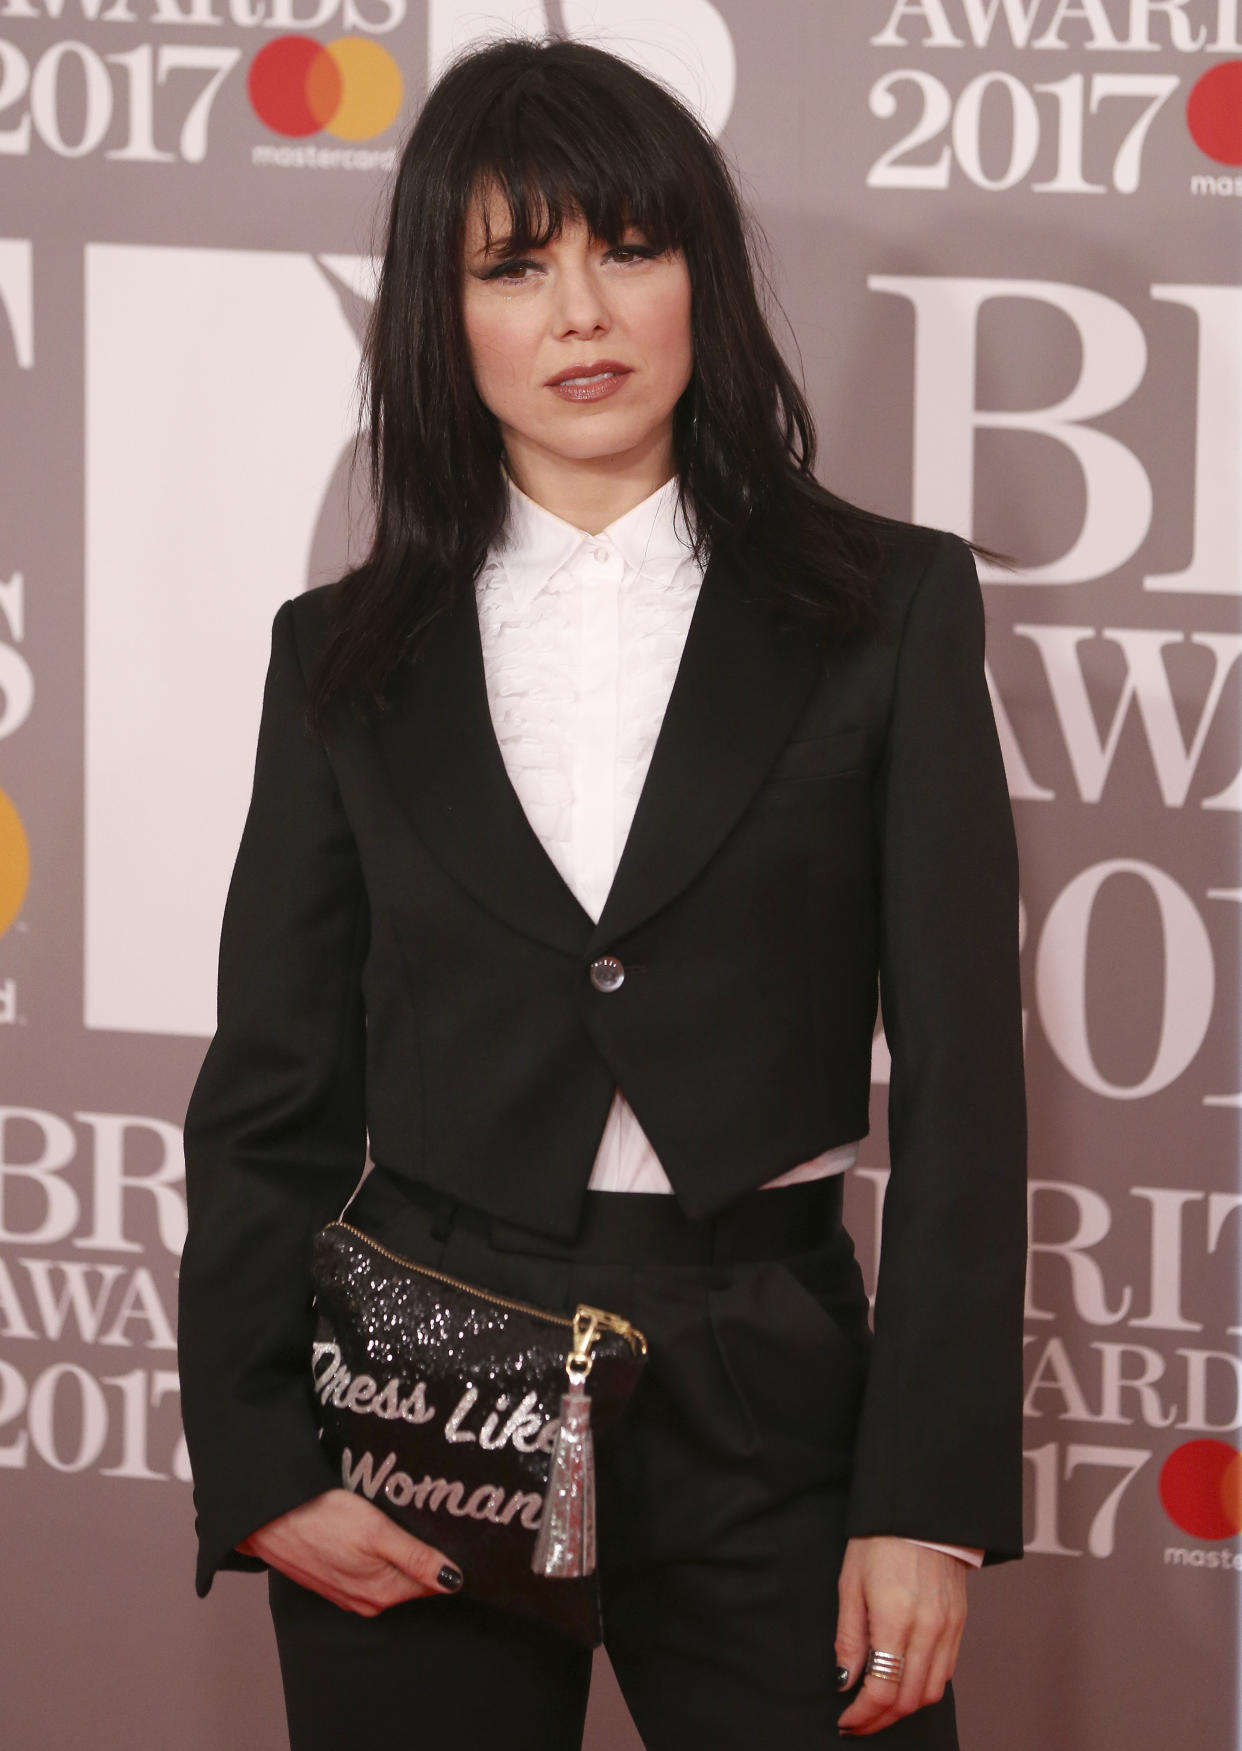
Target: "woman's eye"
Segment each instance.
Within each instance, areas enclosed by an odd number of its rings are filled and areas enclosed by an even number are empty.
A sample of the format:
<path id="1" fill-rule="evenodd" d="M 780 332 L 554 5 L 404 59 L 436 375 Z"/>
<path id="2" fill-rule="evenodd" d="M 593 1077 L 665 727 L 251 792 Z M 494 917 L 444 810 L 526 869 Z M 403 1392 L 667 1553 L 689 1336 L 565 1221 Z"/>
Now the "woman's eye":
<path id="1" fill-rule="evenodd" d="M 502 262 L 486 271 L 482 277 L 489 282 L 520 284 L 528 277 L 529 270 L 533 270 L 536 264 L 530 261 L 520 260 L 511 262 Z"/>
<path id="2" fill-rule="evenodd" d="M 527 259 L 516 259 L 497 263 L 478 275 L 484 282 L 515 286 L 526 283 L 540 271 L 540 263 Z M 652 259 L 660 252 L 649 245 L 634 243 L 613 246 L 606 252 L 605 259 L 623 265 Z"/>

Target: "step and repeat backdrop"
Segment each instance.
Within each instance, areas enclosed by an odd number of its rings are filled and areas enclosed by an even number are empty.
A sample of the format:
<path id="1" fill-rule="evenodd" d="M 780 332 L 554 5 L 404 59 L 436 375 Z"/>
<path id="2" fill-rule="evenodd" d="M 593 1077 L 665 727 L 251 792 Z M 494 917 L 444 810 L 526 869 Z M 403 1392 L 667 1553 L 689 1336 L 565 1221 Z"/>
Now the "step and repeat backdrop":
<path id="1" fill-rule="evenodd" d="M 971 535 L 1016 559 L 1015 571 L 985 566 L 990 676 L 1020 836 L 1032 1152 L 1027 1348 L 1027 1560 L 975 1578 L 959 1700 L 968 1748 L 1236 1747 L 1242 1513 L 1242 1187 L 1239 1183 L 1242 732 L 1242 4 L 1231 0 L 493 0 L 0 0 L 0 1483 L 4 1531 L 0 1735 L 16 1751 L 88 1742 L 102 1751 L 264 1751 L 285 1741 L 262 1585 L 225 1576 L 205 1604 L 193 1598 L 189 1473 L 179 1425 L 173 1315 L 184 1214 L 179 1123 L 212 1023 L 218 920 L 248 793 L 271 614 L 282 600 L 337 573 L 365 539 L 365 494 L 351 471 L 358 360 L 388 184 L 402 136 L 438 66 L 471 38 L 509 30 L 578 34 L 630 55 L 683 91 L 727 145 L 770 242 L 772 275 L 823 431 L 822 477 L 858 502 Z M 886 1054 L 877 1037 L 872 1131 L 849 1187 L 851 1222 L 872 1274 L 885 1181 Z M 587 1737 L 593 1751 L 631 1751 L 636 1741 L 602 1664 Z"/>

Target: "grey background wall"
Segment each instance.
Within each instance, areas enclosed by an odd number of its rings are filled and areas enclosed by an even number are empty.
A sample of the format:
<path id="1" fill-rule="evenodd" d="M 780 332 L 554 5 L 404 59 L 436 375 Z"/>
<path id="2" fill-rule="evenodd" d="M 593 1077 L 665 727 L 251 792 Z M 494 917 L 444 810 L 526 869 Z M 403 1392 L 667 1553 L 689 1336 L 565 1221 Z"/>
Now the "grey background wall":
<path id="1" fill-rule="evenodd" d="M 227 1576 L 204 1605 L 192 1597 L 189 1487 L 179 1433 L 172 1316 L 183 1222 L 179 1122 L 211 1025 L 218 916 L 247 792 L 270 616 L 282 599 L 332 574 L 361 540 L 360 492 L 348 490 L 354 376 L 392 150 L 442 57 L 480 31 L 555 28 L 601 39 L 678 83 L 727 142 L 772 246 L 773 272 L 823 431 L 823 478 L 862 503 L 971 534 L 1017 557 L 1017 573 L 986 572 L 990 670 L 1021 840 L 1033 1178 L 1028 1344 L 1028 1560 L 976 1578 L 960 1690 L 965 1744 L 1019 1750 L 1236 1744 L 1242 1377 L 1239 980 L 1242 630 L 1242 8 L 1233 0 L 588 0 L 476 7 L 440 0 L 0 0 L 0 1486 L 4 1531 L 0 1728 L 7 1746 L 262 1751 L 285 1742 L 261 1585 Z M 886 1061 L 877 1038 L 872 1132 L 849 1188 L 851 1219 L 870 1271 L 884 1177 Z M 589 1732 L 592 1751 L 628 1751 L 633 1735 L 602 1670 Z M 202 658 L 194 678 L 171 689 L 171 656 L 191 639 Z"/>

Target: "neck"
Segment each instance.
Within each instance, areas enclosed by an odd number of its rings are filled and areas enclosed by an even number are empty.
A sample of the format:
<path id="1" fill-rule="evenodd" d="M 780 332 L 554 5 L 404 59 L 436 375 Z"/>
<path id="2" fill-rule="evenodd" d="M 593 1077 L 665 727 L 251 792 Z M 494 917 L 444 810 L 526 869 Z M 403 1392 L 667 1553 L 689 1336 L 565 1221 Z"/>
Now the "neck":
<path id="1" fill-rule="evenodd" d="M 506 466 L 516 485 L 531 499 L 573 526 L 593 535 L 598 533 L 661 487 L 675 472 L 670 434 L 664 433 L 640 450 L 583 460 L 568 460 L 526 443 L 516 433 L 505 432 Z"/>

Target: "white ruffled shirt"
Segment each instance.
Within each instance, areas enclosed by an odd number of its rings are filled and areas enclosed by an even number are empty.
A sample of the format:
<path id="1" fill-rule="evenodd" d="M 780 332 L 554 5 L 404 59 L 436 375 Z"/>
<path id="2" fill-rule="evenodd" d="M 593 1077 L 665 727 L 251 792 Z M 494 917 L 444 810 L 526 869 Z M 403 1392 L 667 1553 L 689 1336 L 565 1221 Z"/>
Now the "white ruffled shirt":
<path id="1" fill-rule="evenodd" d="M 599 533 L 591 536 L 545 509 L 511 483 L 504 537 L 490 553 L 475 584 L 488 703 L 497 740 L 512 786 L 550 859 L 592 920 L 599 917 L 618 866 L 678 668 L 703 574 L 676 520 L 677 484 L 675 477 Z M 588 1184 L 593 1191 L 672 1193 L 672 1185 L 620 1088 L 616 1089 Z M 856 1161 L 858 1145 L 850 1142 L 787 1170 L 764 1184 L 778 1186 L 845 1171 Z M 928 1544 L 977 1565 L 983 1553 L 939 1544 Z"/>

